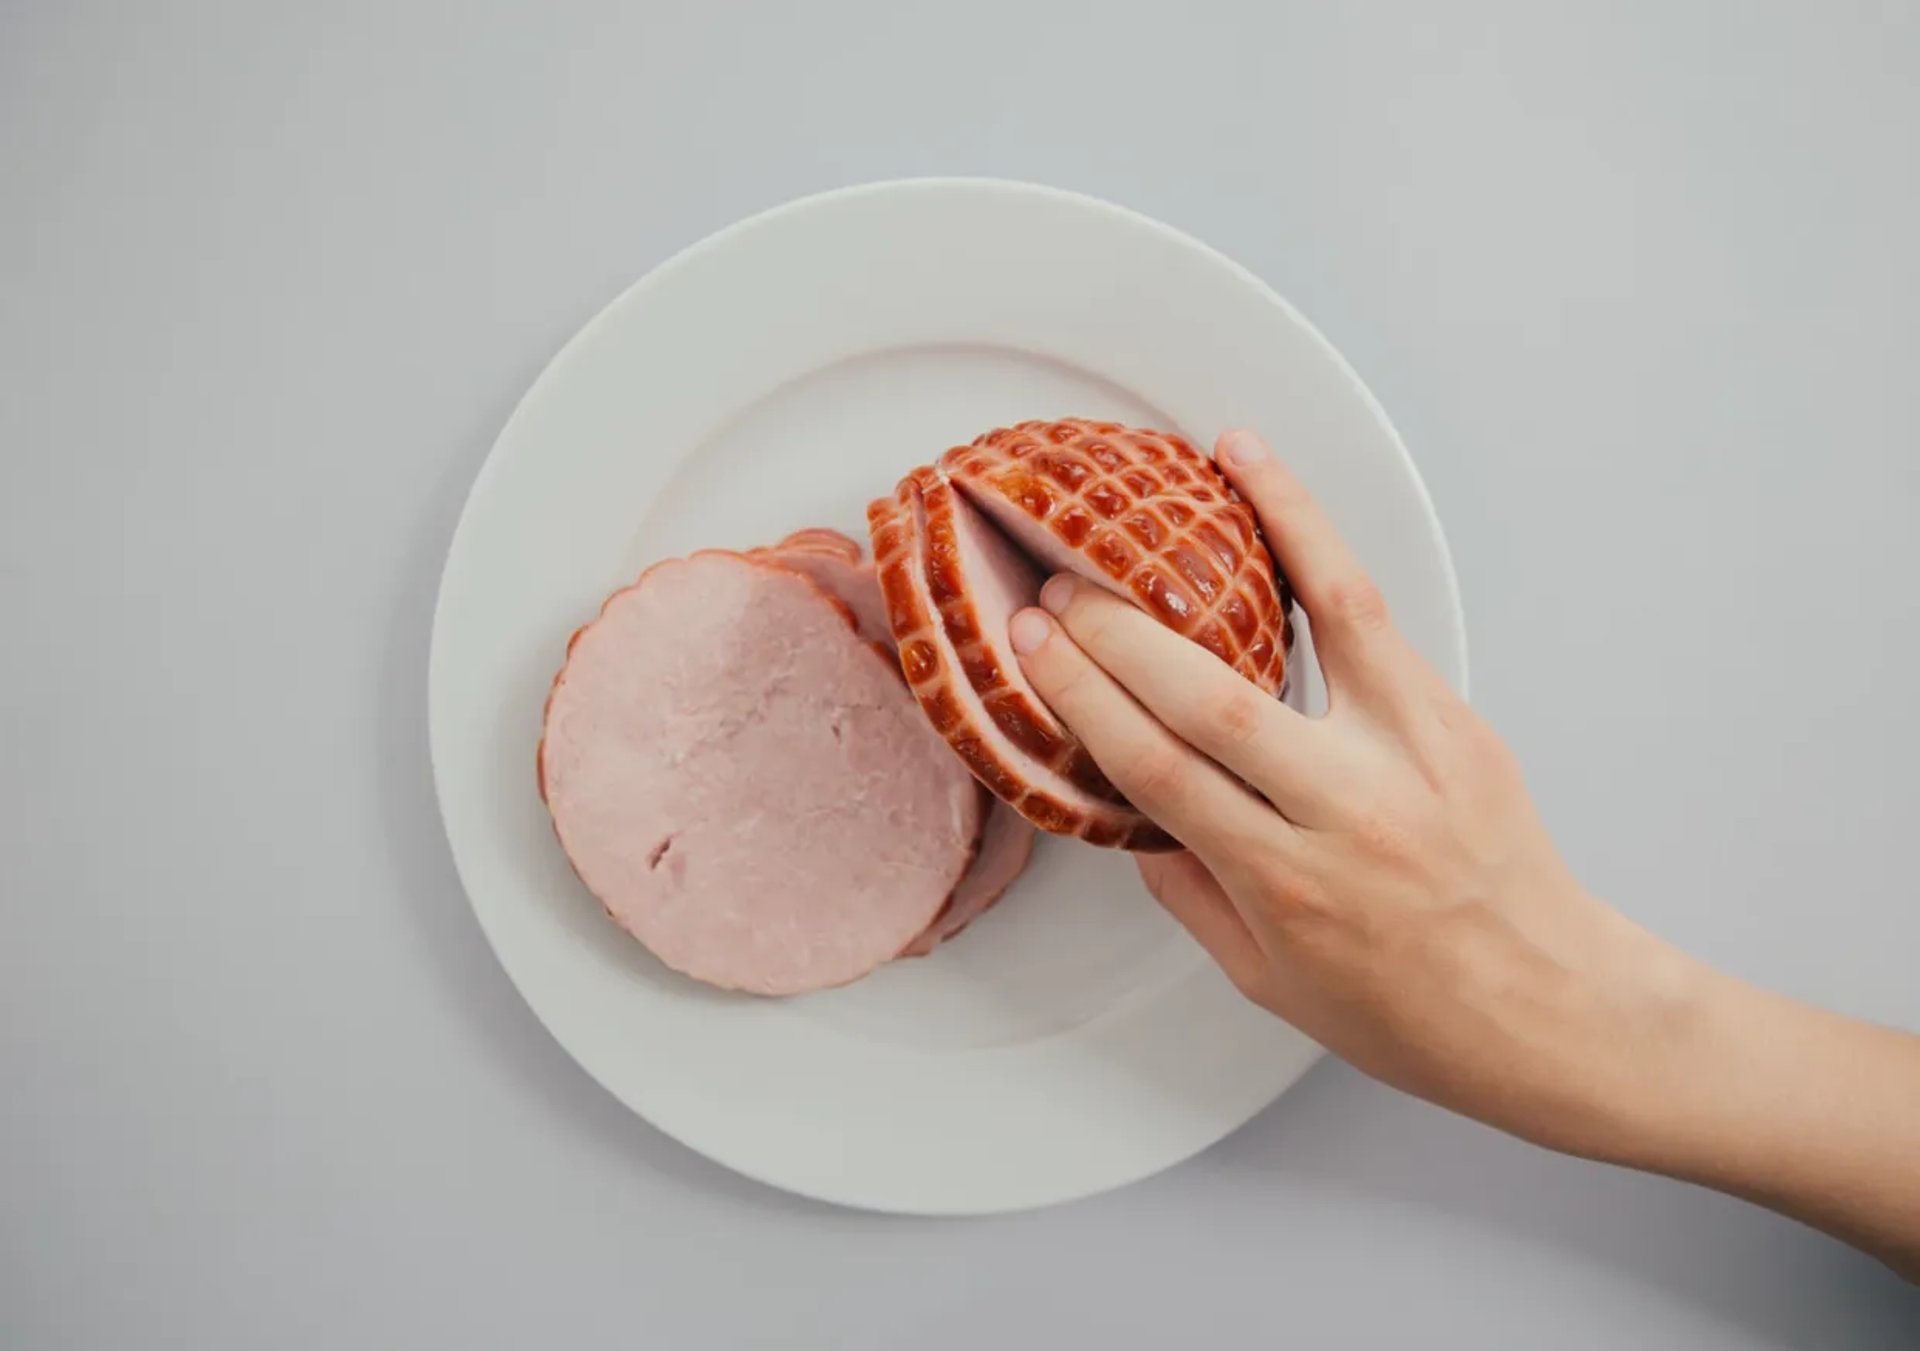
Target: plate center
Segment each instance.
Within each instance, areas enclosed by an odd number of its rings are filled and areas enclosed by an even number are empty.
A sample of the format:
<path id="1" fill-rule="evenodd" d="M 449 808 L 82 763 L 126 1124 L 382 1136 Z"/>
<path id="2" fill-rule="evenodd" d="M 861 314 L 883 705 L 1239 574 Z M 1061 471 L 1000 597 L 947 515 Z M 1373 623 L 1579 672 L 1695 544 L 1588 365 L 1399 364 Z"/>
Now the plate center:
<path id="1" fill-rule="evenodd" d="M 865 541 L 864 505 L 891 491 L 904 472 L 994 427 L 1033 418 L 1090 417 L 1175 430 L 1166 414 L 1129 392 L 1076 367 L 1008 348 L 957 346 L 886 350 L 833 364 L 779 386 L 718 428 L 686 457 L 642 521 L 623 570 L 628 577 L 652 561 L 706 547 L 751 547 L 805 526 L 833 526 Z M 1199 958 L 1191 943 L 1144 891 L 1129 857 L 1071 842 L 1043 839 L 1027 871 L 994 909 L 927 958 L 893 963 L 852 986 L 788 1002 L 789 1009 L 846 1035 L 927 1049 L 958 1049 L 1013 1044 L 1070 1030 L 1170 978 Z"/>

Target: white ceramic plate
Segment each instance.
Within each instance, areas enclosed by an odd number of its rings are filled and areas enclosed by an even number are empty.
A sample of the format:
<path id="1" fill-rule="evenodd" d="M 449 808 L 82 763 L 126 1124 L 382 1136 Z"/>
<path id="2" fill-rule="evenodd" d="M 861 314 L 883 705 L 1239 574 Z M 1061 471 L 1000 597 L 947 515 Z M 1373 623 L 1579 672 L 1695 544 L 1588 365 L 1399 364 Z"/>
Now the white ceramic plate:
<path id="1" fill-rule="evenodd" d="M 548 367 L 513 415 L 475 483 L 449 553 L 436 612 L 429 680 L 433 769 L 452 850 L 476 914 L 508 974 L 556 1039 L 604 1086 L 661 1130 L 742 1173 L 816 1198 L 892 1212 L 977 1213 L 1044 1205 L 1125 1184 L 1182 1160 L 1229 1133 L 1295 1081 L 1320 1053 L 1305 1037 L 1243 1003 L 1143 891 L 1126 856 L 1047 840 L 1026 876 L 992 913 L 928 959 L 897 963 L 846 989 L 780 1002 L 721 994 L 671 974 L 608 921 L 563 862 L 535 790 L 534 757 L 543 698 L 570 631 L 650 561 L 703 546 L 750 547 L 801 526 L 832 525 L 864 537 L 863 506 L 914 465 L 993 426 L 1038 416 L 1094 416 L 1182 431 L 1202 446 L 1233 424 L 1261 428 L 1322 499 L 1380 580 L 1408 633 L 1456 684 L 1465 684 L 1464 630 L 1445 542 L 1416 472 L 1382 410 L 1329 344 L 1253 275 L 1189 237 L 1113 205 L 1042 188 L 990 181 L 934 180 L 873 185 L 805 199 L 735 225 L 660 266 L 589 324 Z"/>

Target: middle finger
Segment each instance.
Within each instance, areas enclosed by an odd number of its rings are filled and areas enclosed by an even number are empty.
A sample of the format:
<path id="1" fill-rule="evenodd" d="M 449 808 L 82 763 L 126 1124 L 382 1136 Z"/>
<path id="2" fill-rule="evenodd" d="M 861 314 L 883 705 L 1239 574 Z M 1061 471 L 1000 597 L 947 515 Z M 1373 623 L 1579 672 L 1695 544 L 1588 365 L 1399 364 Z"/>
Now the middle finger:
<path id="1" fill-rule="evenodd" d="M 1047 613 L 1029 608 L 1013 616 L 1009 635 L 1027 676 L 1044 701 L 1081 740 L 1103 772 L 1136 807 L 1202 857 L 1243 854 L 1249 844 L 1294 829 L 1246 787 L 1162 726 L 1088 657 Z"/>
<path id="2" fill-rule="evenodd" d="M 1095 586 L 1062 574 L 1047 582 L 1040 599 L 1077 645 L 1169 730 L 1265 795 L 1289 820 L 1310 825 L 1325 813 L 1322 797 L 1343 778 L 1336 763 L 1336 745 L 1328 729 L 1263 692 L 1206 649 L 1170 631 L 1139 608 Z"/>

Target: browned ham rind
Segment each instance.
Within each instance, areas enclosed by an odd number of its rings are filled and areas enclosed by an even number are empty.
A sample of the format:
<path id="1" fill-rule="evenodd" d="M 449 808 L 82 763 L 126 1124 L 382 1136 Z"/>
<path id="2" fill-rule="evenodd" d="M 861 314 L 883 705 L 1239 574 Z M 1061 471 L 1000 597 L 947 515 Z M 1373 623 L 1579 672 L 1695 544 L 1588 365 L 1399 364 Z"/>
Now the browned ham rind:
<path id="1" fill-rule="evenodd" d="M 942 472 L 1046 573 L 1069 572 L 1103 586 L 1210 651 L 1265 692 L 1282 690 L 1291 643 L 1290 592 L 1275 566 L 1250 508 L 1233 493 L 1209 460 L 1179 436 L 1083 420 L 1025 423 L 991 432 L 940 457 Z"/>
<path id="2" fill-rule="evenodd" d="M 1176 842 L 1123 801 L 1087 752 L 1026 681 L 1007 637 L 1008 619 L 1033 602 L 1046 575 L 1066 571 L 1106 588 L 1203 647 L 1269 695 L 1283 691 L 1291 643 L 1290 596 L 1250 512 L 1205 457 L 1177 436 L 1096 421 L 1030 422 L 994 431 L 909 474 L 894 494 L 868 508 L 875 555 L 903 668 L 932 724 L 994 793 L 1044 830 L 1134 850 L 1174 849 Z"/>
<path id="3" fill-rule="evenodd" d="M 1023 748 L 1027 738 L 1012 735 L 968 677 L 966 665 L 933 606 L 928 579 L 927 526 L 922 494 L 922 475 L 910 475 L 892 496 L 869 505 L 875 560 L 899 652 L 901 667 L 927 719 L 982 783 L 1036 826 L 1051 833 L 1076 836 L 1091 843 L 1135 849 L 1177 848 L 1172 838 L 1131 807 L 1095 793 Z M 1008 590 L 1027 585 L 1027 581 L 1008 582 Z"/>

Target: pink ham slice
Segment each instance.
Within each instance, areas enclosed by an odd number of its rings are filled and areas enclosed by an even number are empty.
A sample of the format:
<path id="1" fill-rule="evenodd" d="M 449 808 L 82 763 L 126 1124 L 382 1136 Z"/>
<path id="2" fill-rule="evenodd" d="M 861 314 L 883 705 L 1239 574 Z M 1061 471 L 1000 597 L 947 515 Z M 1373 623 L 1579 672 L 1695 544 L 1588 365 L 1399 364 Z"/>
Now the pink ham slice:
<path id="1" fill-rule="evenodd" d="M 852 537 L 828 527 L 810 527 L 793 532 L 772 548 L 779 550 L 793 549 L 818 551 L 841 556 L 851 563 L 860 563 L 864 553 L 864 544 Z"/>
<path id="2" fill-rule="evenodd" d="M 1037 828 L 981 786 L 980 791 L 986 812 L 978 853 L 946 905 L 933 922 L 902 951 L 901 956 L 924 956 L 989 909 L 1023 872 L 1031 856 Z M 751 550 L 750 554 L 803 573 L 854 611 L 862 634 L 891 646 L 893 639 L 875 570 L 863 561 L 863 548 L 856 540 L 828 528 L 812 528 L 792 533 L 773 547 Z"/>
<path id="3" fill-rule="evenodd" d="M 1030 859 L 1038 831 L 1033 825 L 1006 804 L 989 797 L 991 804 L 975 859 L 939 917 L 899 954 L 904 958 L 929 955 L 940 944 L 953 938 L 994 905 L 1024 871 Z"/>
<path id="4" fill-rule="evenodd" d="M 868 508 L 875 552 L 904 669 L 928 718 L 994 793 L 1043 829 L 1138 851 L 1178 846 L 1119 797 L 1083 748 L 1028 685 L 1006 638 L 1006 623 L 1016 609 L 1033 603 L 1045 574 L 1066 570 L 1107 588 L 1214 653 L 1266 693 L 1283 689 L 1291 637 L 1288 593 L 1250 513 L 1204 457 L 1177 436 L 1097 422 L 1031 422 L 989 433 L 904 479 L 895 495 Z"/>
<path id="5" fill-rule="evenodd" d="M 749 550 L 749 556 L 771 561 L 807 576 L 825 591 L 843 602 L 853 612 L 859 633 L 868 640 L 892 647 L 892 638 L 874 568 L 863 560 L 863 546 L 849 537 L 827 528 L 813 528 L 796 532 L 774 546 Z"/>
<path id="6" fill-rule="evenodd" d="M 1029 682 L 1009 641 L 1008 621 L 1018 609 L 1035 604 L 1045 575 L 936 471 L 920 471 L 913 476 L 920 491 L 925 538 L 924 570 L 931 602 L 966 677 L 997 725 L 1025 752 L 1095 797 L 1124 805 L 1123 800 L 1075 737 L 1061 724 Z"/>
<path id="7" fill-rule="evenodd" d="M 945 910 L 982 833 L 982 799 L 963 765 L 929 732 L 886 654 L 857 634 L 848 608 L 802 575 L 762 559 L 714 551 L 660 564 L 608 600 L 599 617 L 576 633 L 548 699 L 538 765 L 540 785 L 562 847 L 585 884 L 614 918 L 670 967 L 714 985 L 766 995 L 795 994 L 856 980 L 918 939 Z"/>

